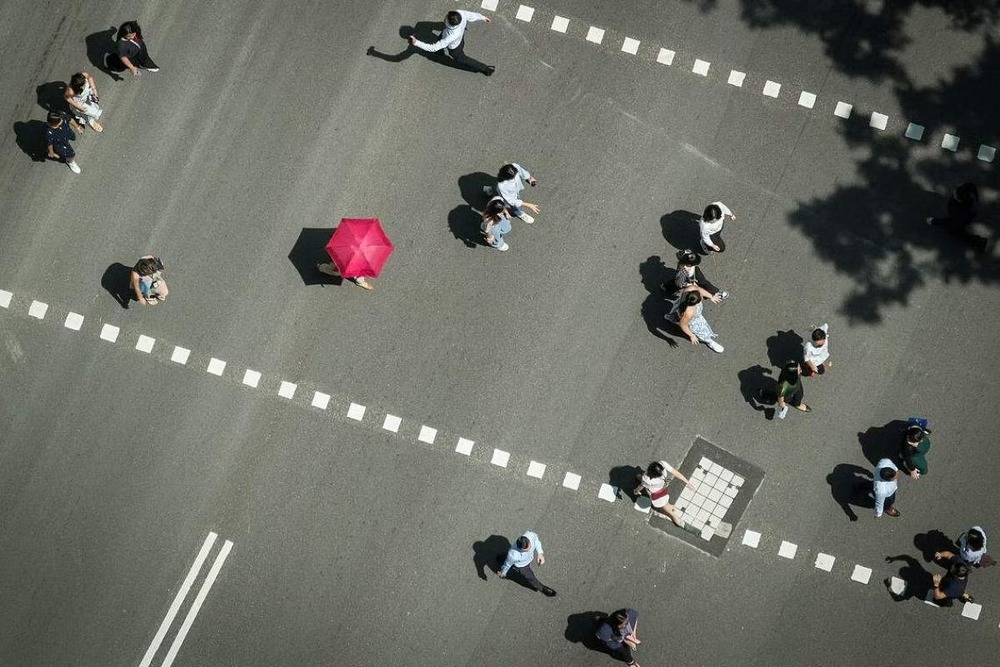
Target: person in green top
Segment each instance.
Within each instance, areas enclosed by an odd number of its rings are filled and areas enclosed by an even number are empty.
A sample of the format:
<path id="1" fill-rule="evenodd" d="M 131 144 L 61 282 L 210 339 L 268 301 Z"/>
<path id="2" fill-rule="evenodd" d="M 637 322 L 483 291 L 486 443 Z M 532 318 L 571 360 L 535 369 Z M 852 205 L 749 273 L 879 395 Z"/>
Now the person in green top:
<path id="1" fill-rule="evenodd" d="M 902 468 L 911 478 L 916 479 L 928 472 L 928 465 L 926 456 L 931 447 L 931 442 L 928 436 L 931 431 L 917 424 L 912 424 L 907 429 L 900 450 L 900 457 L 902 461 Z"/>
<path id="2" fill-rule="evenodd" d="M 778 410 L 777 417 L 784 420 L 788 412 L 789 405 L 803 412 L 810 412 L 811 408 L 802 400 L 804 394 L 801 379 L 801 369 L 797 360 L 789 360 L 778 376 L 777 402 Z"/>

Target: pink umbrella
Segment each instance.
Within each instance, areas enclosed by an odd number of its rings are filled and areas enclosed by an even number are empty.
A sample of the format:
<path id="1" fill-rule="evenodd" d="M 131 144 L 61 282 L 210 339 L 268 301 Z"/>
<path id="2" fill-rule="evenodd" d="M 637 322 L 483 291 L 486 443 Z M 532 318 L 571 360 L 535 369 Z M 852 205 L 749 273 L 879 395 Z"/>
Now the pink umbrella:
<path id="1" fill-rule="evenodd" d="M 371 277 L 378 277 L 386 261 L 395 247 L 384 232 L 378 219 L 342 219 L 326 246 L 327 252 L 344 278 Z"/>

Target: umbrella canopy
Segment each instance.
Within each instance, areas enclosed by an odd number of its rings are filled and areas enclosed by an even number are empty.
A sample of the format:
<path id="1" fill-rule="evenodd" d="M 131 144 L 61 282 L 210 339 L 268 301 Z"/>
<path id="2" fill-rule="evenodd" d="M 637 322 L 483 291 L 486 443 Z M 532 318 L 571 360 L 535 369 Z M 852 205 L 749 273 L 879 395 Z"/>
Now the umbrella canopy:
<path id="1" fill-rule="evenodd" d="M 378 219 L 342 219 L 326 246 L 326 251 L 336 265 L 341 275 L 346 278 L 369 277 L 378 277 L 386 261 L 395 247 L 384 232 Z"/>

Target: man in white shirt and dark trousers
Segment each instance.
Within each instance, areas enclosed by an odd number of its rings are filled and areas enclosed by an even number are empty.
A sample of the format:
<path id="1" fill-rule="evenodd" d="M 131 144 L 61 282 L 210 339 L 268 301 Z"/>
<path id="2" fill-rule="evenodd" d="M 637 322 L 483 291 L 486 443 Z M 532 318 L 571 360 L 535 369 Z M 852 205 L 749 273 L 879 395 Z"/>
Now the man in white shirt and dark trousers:
<path id="1" fill-rule="evenodd" d="M 726 246 L 720 235 L 727 219 L 734 222 L 737 216 L 720 200 L 707 206 L 699 220 L 700 241 L 702 250 L 707 254 L 714 252 L 720 253 L 725 251 Z"/>
<path id="2" fill-rule="evenodd" d="M 537 534 L 531 531 L 526 531 L 515 542 L 508 551 L 498 573 L 501 578 L 507 577 L 509 571 L 513 570 L 517 574 L 531 587 L 549 597 L 556 596 L 556 591 L 546 586 L 539 581 L 530 567 L 537 553 L 537 565 L 543 565 L 545 561 L 543 548 Z M 502 553 L 498 558 L 502 557 Z"/>
<path id="3" fill-rule="evenodd" d="M 445 19 L 445 27 L 438 41 L 433 43 L 428 43 L 417 40 L 413 35 L 407 39 L 411 45 L 424 51 L 432 53 L 445 50 L 456 63 L 469 70 L 491 76 L 496 68 L 492 66 L 486 65 L 466 55 L 464 51 L 464 37 L 468 24 L 473 22 L 484 21 L 489 24 L 491 19 L 479 13 L 462 10 L 452 10 L 447 13 Z"/>
<path id="4" fill-rule="evenodd" d="M 873 491 L 875 503 L 875 517 L 881 517 L 883 513 L 891 517 L 900 517 L 900 512 L 894 507 L 898 485 L 898 468 L 890 458 L 882 458 L 876 465 L 873 477 Z"/>
<path id="5" fill-rule="evenodd" d="M 828 340 L 829 324 L 824 324 L 811 332 L 811 340 L 803 343 L 804 361 L 802 372 L 804 376 L 822 375 L 833 365 L 829 359 L 830 355 Z"/>

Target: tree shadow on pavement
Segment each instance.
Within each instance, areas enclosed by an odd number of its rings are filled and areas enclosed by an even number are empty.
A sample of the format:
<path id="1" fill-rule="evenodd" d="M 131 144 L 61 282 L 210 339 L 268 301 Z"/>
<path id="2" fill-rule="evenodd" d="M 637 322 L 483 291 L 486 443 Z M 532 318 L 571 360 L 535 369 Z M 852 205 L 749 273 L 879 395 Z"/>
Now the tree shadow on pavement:
<path id="1" fill-rule="evenodd" d="M 853 464 L 842 463 L 835 466 L 832 472 L 827 476 L 826 481 L 830 485 L 833 498 L 852 522 L 859 519 L 853 508 L 854 507 L 874 509 L 874 500 L 870 494 L 872 487 L 872 472 Z"/>
<path id="2" fill-rule="evenodd" d="M 899 450 L 907 428 L 907 423 L 903 420 L 894 420 L 881 427 L 871 427 L 862 433 L 858 433 L 858 439 L 865 457 L 874 465 L 883 458 L 889 458 L 899 465 Z"/>
<path id="3" fill-rule="evenodd" d="M 46 133 L 46 124 L 38 119 L 24 122 L 15 122 L 13 126 L 16 143 L 21 150 L 35 162 L 45 162 L 47 158 Z"/>
<path id="4" fill-rule="evenodd" d="M 683 337 L 677 325 L 669 321 L 667 316 L 672 305 L 662 287 L 664 283 L 673 278 L 673 272 L 666 267 L 659 256 L 651 256 L 639 266 L 640 278 L 644 287 L 649 293 L 641 306 L 641 314 L 649 332 L 655 336 L 665 341 L 671 347 L 677 347 L 678 343 L 675 339 L 667 335 L 667 329 L 675 336 L 679 335 Z"/>
<path id="5" fill-rule="evenodd" d="M 486 570 L 497 573 L 511 545 L 508 538 L 494 534 L 484 540 L 475 542 L 472 546 L 474 564 L 478 577 L 484 581 L 488 580 Z"/>
<path id="6" fill-rule="evenodd" d="M 803 338 L 793 330 L 783 331 L 778 330 L 775 335 L 769 337 L 766 342 L 769 363 L 774 367 L 782 368 L 790 361 L 802 362 L 803 356 Z"/>
<path id="7" fill-rule="evenodd" d="M 104 73 L 117 82 L 123 79 L 116 73 L 126 69 L 116 54 L 115 38 L 118 28 L 112 26 L 106 29 L 87 35 L 85 41 L 88 59 L 93 67 Z"/>
<path id="8" fill-rule="evenodd" d="M 942 551 L 951 551 L 957 554 L 958 548 L 956 542 L 952 540 L 942 531 L 936 529 L 915 535 L 914 540 L 914 546 L 921 551 L 922 557 L 925 562 L 934 562 L 934 553 Z"/>
<path id="9" fill-rule="evenodd" d="M 612 468 L 609 472 L 609 484 L 617 489 L 616 497 L 621 498 L 623 493 L 634 503 L 638 497 L 633 492 L 638 482 L 637 477 L 642 474 L 643 469 L 638 466 L 632 465 L 625 465 Z"/>
<path id="10" fill-rule="evenodd" d="M 902 593 L 889 592 L 895 601 L 903 601 L 915 598 L 924 600 L 933 586 L 932 575 L 926 570 L 916 558 L 906 554 L 901 554 L 896 556 L 889 556 L 884 559 L 887 564 L 901 561 L 905 563 L 899 570 L 899 577 L 905 584 L 905 588 Z"/>
<path id="11" fill-rule="evenodd" d="M 102 286 L 116 301 L 123 309 L 128 309 L 133 297 L 133 293 L 130 286 L 132 268 L 124 265 L 118 262 L 115 262 L 107 267 L 102 276 L 101 281 Z"/>
<path id="12" fill-rule="evenodd" d="M 698 222 L 700 218 L 698 214 L 683 210 L 676 210 L 661 217 L 660 222 L 662 234 L 667 243 L 677 250 L 693 249 L 697 252 L 700 247 L 700 232 Z"/>
<path id="13" fill-rule="evenodd" d="M 767 395 L 777 395 L 777 381 L 773 374 L 772 369 L 763 367 L 759 364 L 740 371 L 737 375 L 743 400 L 756 411 L 763 412 L 766 420 L 772 420 L 776 414 L 773 406 L 760 404 L 757 400 Z"/>
<path id="14" fill-rule="evenodd" d="M 330 276 L 319 272 L 316 268 L 318 263 L 329 262 L 330 258 L 325 249 L 335 229 L 330 228 L 303 228 L 288 256 L 289 260 L 299 273 L 301 278 L 306 286 L 317 285 L 342 285 L 343 278 Z"/>
<path id="15" fill-rule="evenodd" d="M 606 652 L 603 646 L 596 636 L 598 625 L 601 621 L 607 618 L 608 614 L 600 611 L 588 611 L 569 615 L 567 619 L 567 626 L 564 635 L 567 641 L 574 643 L 580 643 L 589 650 L 601 652 Z"/>

